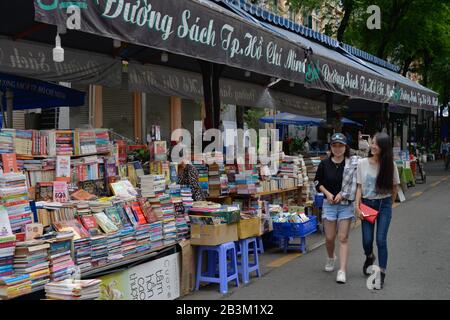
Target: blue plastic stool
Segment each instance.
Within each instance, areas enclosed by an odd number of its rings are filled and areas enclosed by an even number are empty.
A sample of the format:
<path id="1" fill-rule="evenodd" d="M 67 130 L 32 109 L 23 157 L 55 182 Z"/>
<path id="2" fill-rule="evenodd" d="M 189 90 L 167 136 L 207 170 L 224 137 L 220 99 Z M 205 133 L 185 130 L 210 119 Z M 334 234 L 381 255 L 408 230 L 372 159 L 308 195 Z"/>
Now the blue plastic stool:
<path id="1" fill-rule="evenodd" d="M 258 250 L 257 237 L 251 237 L 253 238 L 242 239 L 238 242 L 241 250 L 241 261 L 242 262 L 238 263 L 239 269 L 239 273 L 241 273 L 242 277 L 244 283 L 248 283 L 250 278 L 250 273 L 255 272 L 259 278 L 261 276 L 259 267 Z M 254 257 L 253 262 L 250 262 L 251 253 Z M 250 246 L 253 245 L 253 248 Z M 252 252 L 249 251 L 252 250 Z"/>
<path id="2" fill-rule="evenodd" d="M 236 286 L 239 286 L 239 281 L 236 250 L 234 242 L 230 242 L 215 246 L 198 246 L 197 262 L 196 285 L 196 290 L 199 290 L 200 282 L 219 283 L 220 285 L 220 292 L 225 295 L 228 291 L 228 282 L 234 280 L 236 281 Z M 206 273 L 202 272 L 202 262 L 204 252 L 208 253 L 207 269 Z M 228 264 L 228 258 L 230 258 L 230 264 Z M 218 265 L 218 272 L 215 270 Z"/>
<path id="3" fill-rule="evenodd" d="M 257 250 L 259 254 L 263 254 L 264 252 L 264 247 L 263 243 L 262 238 L 260 235 L 258 238 L 257 236 Z M 249 248 L 249 253 L 253 253 L 253 248 Z M 238 249 L 238 255 L 240 255 L 240 249 Z M 237 248 L 239 248 L 238 246 Z"/>

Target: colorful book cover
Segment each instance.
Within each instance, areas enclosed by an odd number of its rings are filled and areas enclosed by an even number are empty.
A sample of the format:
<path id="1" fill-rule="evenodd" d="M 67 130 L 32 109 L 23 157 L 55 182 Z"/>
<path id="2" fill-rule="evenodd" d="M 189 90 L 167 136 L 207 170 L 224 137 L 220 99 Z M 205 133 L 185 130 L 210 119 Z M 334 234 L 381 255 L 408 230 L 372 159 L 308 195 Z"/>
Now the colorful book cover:
<path id="1" fill-rule="evenodd" d="M 107 209 L 106 207 L 104 211 L 106 214 L 110 219 L 116 226 L 119 230 L 120 229 L 123 227 L 119 213 L 117 212 L 116 207 L 108 207 Z"/>
<path id="2" fill-rule="evenodd" d="M 136 219 L 139 225 L 144 224 L 148 223 L 147 222 L 144 215 L 142 210 L 138 202 L 134 202 L 131 204 L 131 208 Z"/>
<path id="3" fill-rule="evenodd" d="M 63 203 L 68 201 L 69 199 L 69 195 L 67 182 L 63 181 L 54 181 L 53 184 L 53 201 Z"/>
<path id="4" fill-rule="evenodd" d="M 70 182 L 71 178 L 71 165 L 70 167 L 71 160 L 70 156 L 57 156 L 56 163 L 56 180 Z"/>
<path id="5" fill-rule="evenodd" d="M 137 225 L 138 223 L 138 222 L 132 211 L 130 206 L 128 204 L 124 204 L 123 207 L 126 213 L 128 218 L 133 226 Z"/>
<path id="6" fill-rule="evenodd" d="M 118 205 L 115 205 L 116 210 L 118 213 L 120 217 L 123 227 L 130 227 L 131 225 L 131 223 L 127 215 L 125 210 L 121 205 L 117 204 Z"/>
<path id="7" fill-rule="evenodd" d="M 118 231 L 118 229 L 116 226 L 108 217 L 104 212 L 99 212 L 94 215 L 96 219 L 98 224 L 102 230 L 106 233 L 110 233 Z"/>
<path id="8" fill-rule="evenodd" d="M 4 153 L 6 154 L 2 154 L 2 158 L 3 170 L 4 173 L 13 172 L 18 172 L 17 162 L 16 155 L 15 153 L 8 153 L 10 154 Z"/>
<path id="9" fill-rule="evenodd" d="M 82 223 L 85 228 L 89 233 L 91 236 L 95 236 L 101 234 L 100 229 L 99 231 L 97 221 L 94 215 L 82 215 L 80 219 Z"/>

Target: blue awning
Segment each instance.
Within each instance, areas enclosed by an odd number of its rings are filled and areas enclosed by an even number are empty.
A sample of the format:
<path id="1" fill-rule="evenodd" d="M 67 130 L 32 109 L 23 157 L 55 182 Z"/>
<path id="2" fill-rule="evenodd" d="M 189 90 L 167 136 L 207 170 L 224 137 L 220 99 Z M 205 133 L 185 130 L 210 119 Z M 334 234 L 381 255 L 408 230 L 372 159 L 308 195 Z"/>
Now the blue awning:
<path id="1" fill-rule="evenodd" d="M 52 83 L 34 79 L 28 78 L 2 73 L 0 73 L 0 92 L 3 92 L 1 101 L 4 111 L 6 111 L 7 104 L 6 97 L 6 93 L 9 89 L 13 94 L 13 110 L 19 110 L 39 108 L 68 107 L 81 106 L 85 104 L 85 93 L 80 91 Z"/>
<path id="2" fill-rule="evenodd" d="M 318 126 L 325 122 L 325 119 L 303 116 L 297 115 L 289 113 L 279 113 L 274 116 L 268 116 L 260 118 L 260 122 L 265 123 L 271 123 L 275 122 L 275 118 L 277 124 L 295 125 L 299 125 Z"/>
<path id="3" fill-rule="evenodd" d="M 304 116 L 283 112 L 285 113 L 279 113 L 274 116 L 266 116 L 259 119 L 261 123 L 274 123 L 276 119 L 276 124 L 293 125 L 316 126 L 320 126 L 326 122 L 324 119 Z M 342 124 L 349 125 L 364 126 L 357 122 L 347 118 L 342 118 L 341 120 Z"/>
<path id="4" fill-rule="evenodd" d="M 363 125 L 357 122 L 350 119 L 344 117 L 344 118 L 341 119 L 342 124 L 347 125 L 353 125 L 360 126 L 362 127 Z"/>

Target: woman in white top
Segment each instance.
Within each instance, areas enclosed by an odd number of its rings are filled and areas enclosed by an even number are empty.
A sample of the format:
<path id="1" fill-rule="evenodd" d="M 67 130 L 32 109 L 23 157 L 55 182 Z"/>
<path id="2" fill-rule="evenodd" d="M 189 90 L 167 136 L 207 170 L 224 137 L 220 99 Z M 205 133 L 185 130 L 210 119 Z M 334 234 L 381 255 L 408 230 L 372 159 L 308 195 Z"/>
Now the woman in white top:
<path id="1" fill-rule="evenodd" d="M 398 171 L 393 159 L 393 152 L 390 137 L 385 133 L 377 133 L 371 143 L 369 157 L 362 159 L 358 162 L 357 175 L 357 190 L 355 202 L 355 209 L 356 215 L 362 220 L 362 228 L 363 246 L 366 257 L 363 268 L 363 274 L 368 275 L 367 271 L 368 267 L 372 265 L 376 259 L 373 253 L 373 245 L 375 225 L 365 220 L 359 208 L 360 204 L 363 203 L 379 212 L 376 222 L 377 228 L 376 237 L 379 259 L 379 266 L 381 270 L 381 289 L 384 284 L 388 256 L 387 241 L 387 236 L 392 214 L 392 205 L 396 198 L 398 189 L 400 182 Z"/>

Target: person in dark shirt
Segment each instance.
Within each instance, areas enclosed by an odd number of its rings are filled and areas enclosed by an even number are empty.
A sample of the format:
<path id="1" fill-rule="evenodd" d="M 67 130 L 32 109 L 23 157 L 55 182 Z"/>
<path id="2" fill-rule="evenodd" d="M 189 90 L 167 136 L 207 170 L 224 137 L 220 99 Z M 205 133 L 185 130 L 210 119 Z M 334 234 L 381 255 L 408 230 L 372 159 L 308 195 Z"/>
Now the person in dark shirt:
<path id="1" fill-rule="evenodd" d="M 326 239 L 326 247 L 328 255 L 325 271 L 330 272 L 334 271 L 334 266 L 336 258 L 335 253 L 335 241 L 337 230 L 338 231 L 340 246 L 340 268 L 337 274 L 336 282 L 341 283 L 346 283 L 346 273 L 348 253 L 348 238 L 351 222 L 354 218 L 354 207 L 352 203 L 356 189 L 352 184 L 355 184 L 356 165 L 352 166 L 350 159 L 350 152 L 346 137 L 341 133 L 335 133 L 331 138 L 330 146 L 331 148 L 331 153 L 329 158 L 323 160 L 319 165 L 314 182 L 317 191 L 324 193 L 323 212 L 322 217 L 324 224 Z M 345 190 L 351 190 L 344 192 L 343 180 L 345 180 Z"/>

